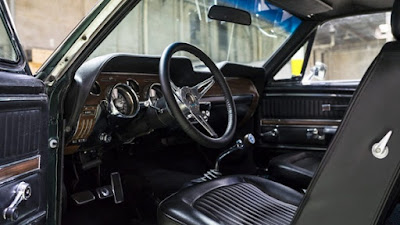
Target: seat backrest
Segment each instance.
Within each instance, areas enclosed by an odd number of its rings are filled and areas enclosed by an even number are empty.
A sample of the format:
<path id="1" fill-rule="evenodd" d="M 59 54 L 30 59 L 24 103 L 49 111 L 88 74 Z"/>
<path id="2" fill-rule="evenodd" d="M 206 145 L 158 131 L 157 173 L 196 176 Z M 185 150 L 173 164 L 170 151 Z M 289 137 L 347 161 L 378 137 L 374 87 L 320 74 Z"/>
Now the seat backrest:
<path id="1" fill-rule="evenodd" d="M 397 190 L 400 165 L 400 41 L 395 41 L 386 44 L 367 71 L 352 99 L 350 106 L 336 135 L 329 147 L 327 152 L 297 212 L 292 224 L 299 225 L 358 225 L 381 224 L 390 204 L 394 203 Z M 380 159 L 375 157 L 372 151 L 374 144 L 380 142 L 391 130 L 392 132 L 387 144 L 389 152 L 385 158 Z M 396 0 L 393 7 L 392 18 L 392 31 L 395 38 L 400 40 L 400 0 Z"/>

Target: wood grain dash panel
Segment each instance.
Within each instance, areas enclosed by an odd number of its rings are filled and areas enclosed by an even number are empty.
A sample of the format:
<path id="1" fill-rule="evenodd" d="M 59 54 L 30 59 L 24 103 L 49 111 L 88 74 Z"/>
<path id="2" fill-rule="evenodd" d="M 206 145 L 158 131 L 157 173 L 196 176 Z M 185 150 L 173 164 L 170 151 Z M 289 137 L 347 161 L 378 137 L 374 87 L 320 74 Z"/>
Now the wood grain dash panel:
<path id="1" fill-rule="evenodd" d="M 111 89 L 118 83 L 125 83 L 129 80 L 133 81 L 138 84 L 138 90 L 136 90 L 136 94 L 138 95 L 139 101 L 146 101 L 147 92 L 150 85 L 155 83 L 159 83 L 159 76 L 156 74 L 129 73 L 102 72 L 96 80 L 100 88 L 100 93 L 97 95 L 89 95 L 85 102 L 84 108 L 81 113 L 78 124 L 71 142 L 71 147 L 67 147 L 66 154 L 71 154 L 77 151 L 81 143 L 84 143 L 93 131 L 96 120 L 97 108 L 101 103 L 102 101 L 106 100 Z M 253 115 L 258 105 L 260 97 L 256 88 L 252 81 L 246 78 L 232 77 L 227 77 L 226 80 L 231 90 L 233 96 L 250 95 L 253 97 L 250 103 L 250 107 L 245 116 L 238 124 L 240 126 L 244 125 Z M 219 85 L 216 82 L 205 95 L 204 97 L 216 97 L 223 96 L 223 93 Z"/>
<path id="2" fill-rule="evenodd" d="M 40 167 L 40 156 L 37 156 L 37 157 L 18 162 L 17 163 L 0 167 L 0 182 L 10 178 L 39 169 Z"/>

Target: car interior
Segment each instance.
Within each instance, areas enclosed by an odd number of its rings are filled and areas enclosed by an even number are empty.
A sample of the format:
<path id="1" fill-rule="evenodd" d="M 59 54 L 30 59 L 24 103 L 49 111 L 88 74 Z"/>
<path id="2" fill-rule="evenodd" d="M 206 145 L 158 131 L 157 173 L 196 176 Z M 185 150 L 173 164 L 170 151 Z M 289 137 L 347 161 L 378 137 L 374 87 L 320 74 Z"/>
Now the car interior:
<path id="1" fill-rule="evenodd" d="M 395 184 L 389 189 L 376 190 L 374 183 L 389 184 L 397 172 L 388 166 L 398 164 L 398 153 L 394 151 L 380 155 L 390 138 L 398 133 L 394 125 L 400 109 L 385 110 L 385 105 L 393 103 L 400 92 L 396 86 L 400 45 L 400 1 L 345 0 L 302 0 L 301 4 L 288 0 L 250 1 L 258 7 L 264 6 L 279 14 L 281 28 L 267 32 L 259 27 L 255 28 L 268 37 L 276 35 L 277 47 L 266 57 L 268 61 L 250 63 L 241 61 L 239 53 L 236 59 L 216 61 L 212 48 L 195 41 L 189 43 L 173 39 L 158 39 L 165 44 L 162 52 L 140 54 L 129 51 L 101 48 L 112 41 L 113 30 L 108 30 L 96 41 L 80 64 L 69 71 L 73 75 L 63 106 L 65 144 L 63 158 L 62 201 L 62 224 L 270 224 L 311 224 L 316 221 L 330 221 L 325 224 L 368 224 L 369 216 L 380 210 L 382 215 L 377 224 L 400 224 L 400 211 Z M 384 41 L 376 54 L 368 57 L 374 60 L 363 67 L 364 74 L 361 79 L 334 82 L 320 81 L 304 82 L 314 50 L 313 42 L 329 21 L 352 16 L 391 12 L 392 42 Z M 237 26 L 255 26 L 258 17 L 270 18 L 270 15 L 253 12 L 241 1 L 215 1 L 206 6 L 208 15 L 194 14 L 205 22 L 215 20 L 220 24 L 231 23 Z M 289 79 L 276 80 L 276 76 L 300 49 L 304 50 L 304 62 L 300 67 L 300 76 L 290 75 Z M 314 66 L 309 79 L 318 79 L 325 70 L 329 73 L 330 67 Z M 384 173 L 373 169 L 376 163 L 388 165 Z M 377 142 L 377 150 L 371 158 L 370 145 Z M 140 12 L 143 1 L 134 6 L 131 12 Z M 357 32 L 347 29 L 347 35 L 360 36 Z M 242 47 L 238 45 L 231 50 L 240 53 Z M 379 209 L 371 203 L 382 201 Z M 199 1 L 190 0 L 194 8 Z M 355 207 L 364 213 L 354 213 Z M 253 30 L 242 29 L 252 35 Z M 128 12 L 126 18 L 135 18 Z"/>

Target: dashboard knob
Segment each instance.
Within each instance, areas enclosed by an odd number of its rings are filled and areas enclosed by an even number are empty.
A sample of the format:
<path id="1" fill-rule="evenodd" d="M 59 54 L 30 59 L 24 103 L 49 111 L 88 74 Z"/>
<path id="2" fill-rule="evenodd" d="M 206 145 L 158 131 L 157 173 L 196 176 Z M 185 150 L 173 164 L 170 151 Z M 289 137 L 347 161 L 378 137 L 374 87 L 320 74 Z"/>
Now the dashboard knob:
<path id="1" fill-rule="evenodd" d="M 110 143 L 112 140 L 112 136 L 106 133 L 101 133 L 99 136 L 99 140 L 105 143 Z"/>
<path id="2" fill-rule="evenodd" d="M 250 145 L 248 146 L 253 145 L 254 145 L 256 141 L 254 135 L 250 133 L 245 135 L 243 140 L 244 140 L 245 145 Z"/>

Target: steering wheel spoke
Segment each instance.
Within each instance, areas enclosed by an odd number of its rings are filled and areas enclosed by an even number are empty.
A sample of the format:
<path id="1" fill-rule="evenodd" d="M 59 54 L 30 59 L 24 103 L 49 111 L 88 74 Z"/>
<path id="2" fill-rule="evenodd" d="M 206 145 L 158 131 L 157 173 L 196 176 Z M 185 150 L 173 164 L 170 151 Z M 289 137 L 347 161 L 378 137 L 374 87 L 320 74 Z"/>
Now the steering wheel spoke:
<path id="1" fill-rule="evenodd" d="M 196 47 L 186 43 L 177 42 L 168 46 L 164 51 L 160 59 L 159 72 L 161 86 L 169 112 L 186 133 L 189 136 L 200 144 L 210 148 L 224 148 L 232 139 L 236 129 L 236 108 L 228 85 L 221 71 L 215 64 L 206 54 Z M 193 86 L 185 86 L 179 87 L 171 81 L 170 73 L 172 57 L 177 51 L 185 51 L 195 56 L 209 68 L 211 76 L 204 80 Z M 210 125 L 200 109 L 200 100 L 213 86 L 217 82 L 222 92 L 224 98 L 228 119 L 225 131 L 220 137 Z M 193 119 L 199 123 L 204 130 L 193 124 Z"/>
<path id="2" fill-rule="evenodd" d="M 195 112 L 191 111 L 190 113 L 204 129 L 208 132 L 211 137 L 216 138 L 218 137 L 217 133 L 214 130 L 209 124 L 204 117 L 201 112 Z"/>
<path id="3" fill-rule="evenodd" d="M 170 83 L 173 94 L 177 100 L 178 100 L 182 103 L 184 103 L 180 92 L 181 92 L 180 88 L 177 86 L 171 81 L 170 82 Z"/>
<path id="4" fill-rule="evenodd" d="M 215 81 L 213 76 L 211 76 L 211 77 L 203 81 L 192 87 L 194 89 L 198 92 L 198 97 L 199 99 L 203 97 L 211 88 L 214 85 Z"/>
<path id="5" fill-rule="evenodd" d="M 173 81 L 170 81 L 170 83 L 171 87 L 174 92 L 178 92 L 180 88 L 179 87 L 175 85 Z"/>

